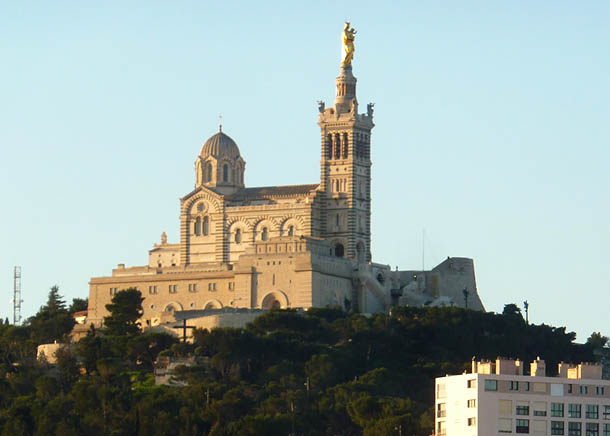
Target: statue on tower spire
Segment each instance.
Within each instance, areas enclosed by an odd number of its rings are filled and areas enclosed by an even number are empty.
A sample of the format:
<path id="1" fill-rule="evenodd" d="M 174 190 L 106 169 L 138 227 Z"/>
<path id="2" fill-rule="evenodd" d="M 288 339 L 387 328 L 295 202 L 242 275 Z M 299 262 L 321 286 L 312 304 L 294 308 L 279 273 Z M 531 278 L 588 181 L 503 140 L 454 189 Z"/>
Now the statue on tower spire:
<path id="1" fill-rule="evenodd" d="M 343 58 L 341 65 L 343 68 L 351 66 L 351 64 L 354 54 L 355 49 L 354 46 L 355 35 L 357 32 L 354 28 L 350 28 L 350 22 L 346 21 L 342 36 L 343 48 L 344 53 Z"/>

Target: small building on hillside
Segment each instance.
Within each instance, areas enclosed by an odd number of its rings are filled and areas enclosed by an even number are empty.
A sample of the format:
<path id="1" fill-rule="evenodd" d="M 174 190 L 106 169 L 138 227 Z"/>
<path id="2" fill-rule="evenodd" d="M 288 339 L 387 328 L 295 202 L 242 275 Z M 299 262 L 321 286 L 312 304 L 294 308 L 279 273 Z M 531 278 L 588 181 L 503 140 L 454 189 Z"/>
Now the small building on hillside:
<path id="1" fill-rule="evenodd" d="M 602 380 L 602 366 L 591 363 L 572 364 L 560 363 L 557 377 L 547 377 L 545 361 L 538 359 L 530 364 L 529 375 L 524 375 L 524 363 L 519 360 L 499 358 L 495 361 L 473 361 L 471 373 L 436 378 L 435 384 L 435 427 L 437 436 L 505 436 L 509 434 L 525 434 L 537 436 L 557 435 L 576 436 L 610 436 L 610 380 Z"/>

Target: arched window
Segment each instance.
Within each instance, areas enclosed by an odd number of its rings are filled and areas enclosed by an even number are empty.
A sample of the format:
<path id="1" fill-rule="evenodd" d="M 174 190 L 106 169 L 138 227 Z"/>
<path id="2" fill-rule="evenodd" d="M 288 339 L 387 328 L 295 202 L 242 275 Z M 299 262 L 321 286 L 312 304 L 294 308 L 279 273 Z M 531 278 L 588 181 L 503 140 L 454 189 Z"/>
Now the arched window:
<path id="1" fill-rule="evenodd" d="M 267 241 L 268 237 L 268 231 L 267 227 L 263 227 L 262 231 L 261 238 L 263 241 Z"/>
<path id="2" fill-rule="evenodd" d="M 336 134 L 335 136 L 334 151 L 334 155 L 335 159 L 339 159 L 340 157 L 340 144 L 341 146 L 340 134 Z"/>
<path id="3" fill-rule="evenodd" d="M 207 182 L 211 182 L 212 180 L 212 167 L 211 163 L 208 162 L 206 166 L 206 180 Z"/>
<path id="4" fill-rule="evenodd" d="M 194 228 L 194 232 L 196 236 L 200 236 L 201 234 L 201 223 L 202 225 L 201 218 L 199 217 L 197 217 L 195 221 Z"/>
<path id="5" fill-rule="evenodd" d="M 343 135 L 343 145 L 342 143 L 343 149 L 343 157 L 345 160 L 348 156 L 348 135 L 349 134 L 345 133 Z"/>
<path id="6" fill-rule="evenodd" d="M 290 225 L 288 228 L 288 236 L 293 236 L 294 234 L 294 226 Z"/>
<path id="7" fill-rule="evenodd" d="M 339 226 L 340 224 L 340 219 L 339 214 L 336 214 L 336 226 Z"/>
<path id="8" fill-rule="evenodd" d="M 209 234 L 209 217 L 207 216 L 206 215 L 203 219 L 203 235 L 206 236 Z"/>
<path id="9" fill-rule="evenodd" d="M 223 182 L 228 182 L 228 178 L 229 168 L 227 164 L 224 164 L 223 167 Z"/>
<path id="10" fill-rule="evenodd" d="M 343 257 L 344 255 L 344 247 L 342 244 L 338 243 L 335 246 L 335 256 L 338 257 Z"/>
<path id="11" fill-rule="evenodd" d="M 326 140 L 326 148 L 327 146 L 326 154 L 326 158 L 328 159 L 332 159 L 333 155 L 332 146 L 332 135 L 330 134 L 328 134 Z"/>
<path id="12" fill-rule="evenodd" d="M 241 233 L 241 229 L 237 228 L 235 232 L 235 236 L 234 239 L 236 244 L 240 244 L 241 242 L 242 237 Z"/>

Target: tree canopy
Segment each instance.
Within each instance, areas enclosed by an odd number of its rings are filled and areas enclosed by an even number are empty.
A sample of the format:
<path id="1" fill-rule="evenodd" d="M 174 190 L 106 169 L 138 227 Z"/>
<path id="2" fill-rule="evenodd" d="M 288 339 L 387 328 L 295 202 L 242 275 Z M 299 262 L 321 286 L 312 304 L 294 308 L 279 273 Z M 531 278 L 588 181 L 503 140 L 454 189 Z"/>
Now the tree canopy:
<path id="1" fill-rule="evenodd" d="M 48 296 L 47 303 L 38 310 L 37 314 L 27 320 L 26 324 L 30 326 L 31 338 L 37 343 L 42 343 L 65 342 L 75 323 L 73 318 L 67 309 L 63 298 L 59 293 L 59 289 L 57 285 L 51 287 Z"/>
<path id="2" fill-rule="evenodd" d="M 501 315 L 454 308 L 393 308 L 390 315 L 377 314 L 369 317 L 346 313 L 339 309 L 312 309 L 304 313 L 289 310 L 269 311 L 244 328 L 227 328 L 194 331 L 194 343 L 182 343 L 173 335 L 140 331 L 137 322 L 143 299 L 136 289 L 117 292 L 109 307 L 106 329 L 92 332 L 73 347 L 63 349 L 54 368 L 35 362 L 34 326 L 0 325 L 0 435 L 79 435 L 90 434 L 147 436 L 166 435 L 258 435 L 262 434 L 325 435 L 395 435 L 399 427 L 404 435 L 428 436 L 434 428 L 434 377 L 462 372 L 468 368 L 472 357 L 493 359 L 499 355 L 531 360 L 539 356 L 546 360 L 549 374 L 559 361 L 594 361 L 594 350 L 605 340 L 601 333 L 594 334 L 586 344 L 574 344 L 575 335 L 562 327 L 526 324 L 514 311 Z M 174 377 L 185 386 L 155 386 L 153 368 L 155 361 L 188 357 L 194 365 L 177 367 Z M 54 313 L 60 317 L 64 308 L 58 303 Z"/>
<path id="3" fill-rule="evenodd" d="M 144 299 L 141 295 L 140 291 L 134 288 L 118 291 L 113 297 L 110 304 L 105 306 L 111 315 L 104 318 L 104 323 L 107 334 L 119 336 L 126 335 L 133 335 L 140 332 L 140 325 L 138 320 L 142 312 L 142 302 Z"/>

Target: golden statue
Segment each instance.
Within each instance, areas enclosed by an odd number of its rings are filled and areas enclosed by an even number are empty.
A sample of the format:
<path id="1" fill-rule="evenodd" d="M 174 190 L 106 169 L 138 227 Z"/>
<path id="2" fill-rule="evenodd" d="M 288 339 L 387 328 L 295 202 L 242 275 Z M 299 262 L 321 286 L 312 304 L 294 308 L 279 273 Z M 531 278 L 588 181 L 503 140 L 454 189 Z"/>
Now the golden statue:
<path id="1" fill-rule="evenodd" d="M 356 31 L 354 28 L 350 28 L 350 22 L 345 22 L 345 25 L 342 38 L 344 54 L 342 62 L 342 67 L 350 66 L 354 55 L 354 43 Z"/>

